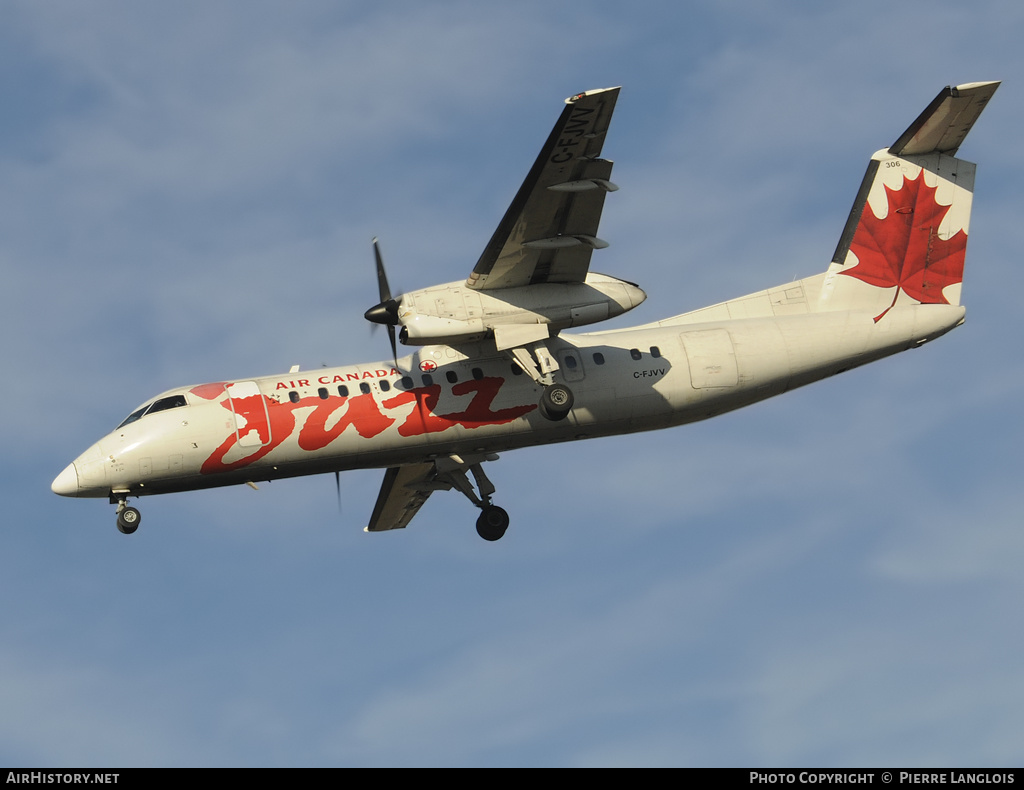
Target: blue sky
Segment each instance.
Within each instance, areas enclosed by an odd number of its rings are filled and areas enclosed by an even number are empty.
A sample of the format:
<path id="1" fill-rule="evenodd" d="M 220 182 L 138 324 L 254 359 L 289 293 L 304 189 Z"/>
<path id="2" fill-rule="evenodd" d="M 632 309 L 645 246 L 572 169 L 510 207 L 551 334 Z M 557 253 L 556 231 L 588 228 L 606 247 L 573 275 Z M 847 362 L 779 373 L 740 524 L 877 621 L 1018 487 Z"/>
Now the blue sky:
<path id="1" fill-rule="evenodd" d="M 485 3 L 5 2 L 0 37 L 0 247 L 4 452 L 0 651 L 0 765 L 743 765 L 1020 765 L 1024 757 L 1021 417 L 1024 366 L 1019 249 L 1024 12 L 1013 2 L 917 2 L 838 5 L 793 2 Z M 509 453 L 488 471 L 514 521 L 504 540 L 488 545 L 474 534 L 475 510 L 458 494 L 436 494 L 405 532 L 364 535 L 381 473 L 344 474 L 340 516 L 331 476 L 142 500 L 144 526 L 130 539 L 118 533 L 106 502 L 58 499 L 48 488 L 55 474 L 139 403 L 172 386 L 386 357 L 386 336 L 371 335 L 361 313 L 376 300 L 369 239 L 379 234 L 396 291 L 462 278 L 471 268 L 570 93 L 623 85 L 607 147 L 621 190 L 608 199 L 594 269 L 641 283 L 651 298 L 627 319 L 648 322 L 825 269 L 870 155 L 897 137 L 944 84 L 993 79 L 1005 82 L 960 152 L 979 165 L 964 292 L 968 323 L 937 343 L 706 423 L 670 431 Z"/>

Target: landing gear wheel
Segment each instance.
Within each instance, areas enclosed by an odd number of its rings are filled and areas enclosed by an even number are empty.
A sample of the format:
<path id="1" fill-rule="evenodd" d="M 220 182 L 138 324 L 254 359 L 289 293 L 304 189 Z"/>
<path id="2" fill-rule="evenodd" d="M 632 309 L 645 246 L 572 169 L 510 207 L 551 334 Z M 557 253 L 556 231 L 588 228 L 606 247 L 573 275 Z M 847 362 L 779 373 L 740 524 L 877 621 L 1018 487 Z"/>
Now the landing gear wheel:
<path id="1" fill-rule="evenodd" d="M 552 384 L 544 389 L 539 406 L 542 416 L 552 421 L 559 421 L 565 418 L 573 407 L 574 401 L 574 396 L 570 388 L 562 384 Z"/>
<path id="2" fill-rule="evenodd" d="M 131 534 L 136 531 L 141 521 L 141 514 L 135 507 L 126 507 L 117 514 L 117 527 L 120 532 L 124 534 Z"/>
<path id="3" fill-rule="evenodd" d="M 509 516 L 503 508 L 493 505 L 488 505 L 483 507 L 482 511 L 476 522 L 477 533 L 484 539 L 492 542 L 498 540 L 504 535 L 509 523 Z"/>

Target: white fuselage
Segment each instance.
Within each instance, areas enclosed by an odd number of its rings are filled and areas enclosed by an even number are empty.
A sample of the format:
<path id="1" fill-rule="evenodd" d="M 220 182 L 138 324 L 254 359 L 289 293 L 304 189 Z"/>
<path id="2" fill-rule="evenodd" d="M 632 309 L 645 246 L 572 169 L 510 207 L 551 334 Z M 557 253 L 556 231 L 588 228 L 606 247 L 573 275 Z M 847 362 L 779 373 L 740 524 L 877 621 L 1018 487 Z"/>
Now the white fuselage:
<path id="1" fill-rule="evenodd" d="M 77 458 L 54 483 L 54 490 L 67 496 L 122 497 L 171 492 L 359 468 L 395 467 L 458 454 L 491 453 L 532 445 L 656 429 L 705 419 L 926 342 L 962 323 L 963 307 L 935 304 L 898 306 L 877 322 L 871 310 L 816 312 L 710 321 L 694 314 L 626 330 L 561 336 L 548 342 L 559 361 L 558 377 L 575 392 L 575 405 L 566 420 L 547 421 L 536 408 L 541 387 L 486 341 L 459 346 L 428 345 L 397 361 L 321 369 L 176 389 L 155 400 L 183 396 L 183 404 L 146 414 L 110 433 Z"/>
<path id="2" fill-rule="evenodd" d="M 657 429 L 706 419 L 915 346 L 958 327 L 966 311 L 959 305 L 976 167 L 954 155 L 998 86 L 997 81 L 946 87 L 894 144 L 873 154 L 826 272 L 643 326 L 576 335 L 560 333 L 622 316 L 647 298 L 637 284 L 590 271 L 591 253 L 608 245 L 596 236 L 606 194 L 616 190 L 602 148 L 619 88 L 589 91 L 572 96 L 468 278 L 392 296 L 378 242 L 373 243 L 379 302 L 364 313 L 366 320 L 387 326 L 392 361 L 177 388 L 146 403 L 59 473 L 51 488 L 63 496 L 107 497 L 117 505 L 117 527 L 127 535 L 137 530 L 142 514 L 126 502 L 131 497 L 362 468 L 386 468 L 366 531 L 404 529 L 434 491 L 456 489 L 480 509 L 476 530 L 486 541 L 500 540 L 509 524 L 508 512 L 491 500 L 496 488 L 481 466 L 502 451 L 534 445 Z M 397 360 L 397 340 L 417 350 Z"/>

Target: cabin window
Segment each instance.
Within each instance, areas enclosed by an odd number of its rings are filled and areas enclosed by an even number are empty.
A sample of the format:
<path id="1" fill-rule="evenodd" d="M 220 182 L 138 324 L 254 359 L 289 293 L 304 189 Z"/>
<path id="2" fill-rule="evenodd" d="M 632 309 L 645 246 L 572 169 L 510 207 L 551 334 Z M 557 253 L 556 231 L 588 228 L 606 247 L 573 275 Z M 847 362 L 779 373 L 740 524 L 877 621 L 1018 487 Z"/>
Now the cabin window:
<path id="1" fill-rule="evenodd" d="M 650 351 L 652 357 L 657 358 L 661 358 L 661 353 L 659 347 L 655 346 L 651 346 Z"/>
<path id="2" fill-rule="evenodd" d="M 604 355 L 600 352 L 595 352 L 593 355 L 593 359 L 596 365 L 602 365 L 605 363 L 605 359 Z"/>
<path id="3" fill-rule="evenodd" d="M 458 378 L 457 374 L 453 371 L 450 370 L 446 372 L 446 378 L 448 382 L 453 384 L 457 382 Z"/>
<path id="4" fill-rule="evenodd" d="M 329 396 L 328 388 L 322 387 L 318 389 L 318 394 L 321 399 L 327 400 Z"/>
<path id="5" fill-rule="evenodd" d="M 474 367 L 472 370 L 472 375 L 475 380 L 481 380 L 484 376 L 482 369 L 478 367 Z"/>
<path id="6" fill-rule="evenodd" d="M 338 385 L 338 392 L 341 397 L 348 397 L 349 391 L 346 385 Z"/>
<path id="7" fill-rule="evenodd" d="M 578 367 L 578 363 L 574 355 L 569 354 L 564 357 L 564 362 L 567 369 L 574 370 Z"/>
<path id="8" fill-rule="evenodd" d="M 292 403 L 298 403 L 300 399 L 299 393 L 293 390 L 289 392 L 289 398 Z"/>
<path id="9" fill-rule="evenodd" d="M 391 386 L 389 380 L 380 380 L 379 382 L 380 390 L 383 392 L 388 392 Z"/>
<path id="10" fill-rule="evenodd" d="M 636 348 L 630 350 L 631 359 L 638 360 L 642 360 L 642 354 L 640 350 Z"/>
<path id="11" fill-rule="evenodd" d="M 423 386 L 428 387 L 433 385 L 433 377 L 429 374 L 424 374 L 422 377 L 422 382 Z"/>
<path id="12" fill-rule="evenodd" d="M 524 371 L 520 368 L 518 364 L 511 364 L 511 368 L 513 375 L 517 376 L 522 375 Z"/>
<path id="13" fill-rule="evenodd" d="M 366 394 L 370 394 L 371 390 L 369 383 L 365 382 L 360 382 L 359 388 L 361 393 Z"/>
<path id="14" fill-rule="evenodd" d="M 401 379 L 401 387 L 407 390 L 411 390 L 414 386 L 414 382 L 412 378 L 408 376 L 406 376 Z"/>

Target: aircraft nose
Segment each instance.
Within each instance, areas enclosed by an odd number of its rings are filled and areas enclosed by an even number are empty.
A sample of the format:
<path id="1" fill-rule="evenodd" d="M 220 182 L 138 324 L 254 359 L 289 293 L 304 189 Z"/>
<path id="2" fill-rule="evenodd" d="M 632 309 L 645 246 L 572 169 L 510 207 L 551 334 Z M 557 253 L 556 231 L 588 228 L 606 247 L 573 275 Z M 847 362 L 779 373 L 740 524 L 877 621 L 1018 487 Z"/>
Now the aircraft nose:
<path id="1" fill-rule="evenodd" d="M 52 492 L 62 496 L 76 496 L 79 491 L 79 481 L 77 469 L 74 463 L 71 463 L 56 477 L 51 485 Z"/>

